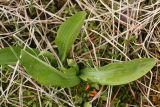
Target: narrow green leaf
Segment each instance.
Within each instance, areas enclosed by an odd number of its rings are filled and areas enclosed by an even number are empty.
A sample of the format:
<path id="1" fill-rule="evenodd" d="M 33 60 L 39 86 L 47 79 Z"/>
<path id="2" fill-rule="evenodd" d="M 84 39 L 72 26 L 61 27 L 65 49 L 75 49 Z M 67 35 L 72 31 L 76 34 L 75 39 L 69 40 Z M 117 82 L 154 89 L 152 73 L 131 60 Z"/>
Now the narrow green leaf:
<path id="1" fill-rule="evenodd" d="M 65 21 L 60 27 L 57 33 L 57 38 L 56 36 L 55 42 L 58 47 L 59 54 L 62 61 L 64 61 L 64 60 L 66 57 L 72 45 L 77 37 L 84 22 L 84 20 L 86 16 L 86 12 L 82 11 L 80 12 L 79 12 L 74 15 Z"/>
<path id="2" fill-rule="evenodd" d="M 22 50 L 21 53 L 22 56 L 20 60 L 22 64 L 25 68 L 26 70 L 32 77 L 34 79 L 40 83 L 44 85 L 53 86 L 70 87 L 74 86 L 80 83 L 80 81 L 79 77 L 76 76 L 76 70 L 74 69 L 69 69 L 69 71 L 65 73 L 63 73 L 59 71 L 53 67 L 49 65 L 43 61 L 36 57 L 24 50 Z"/>
<path id="3" fill-rule="evenodd" d="M 150 71 L 152 67 L 156 64 L 156 61 L 154 59 L 150 58 L 144 58 L 140 59 L 137 59 L 129 61 L 115 63 L 106 65 L 106 66 L 101 67 L 96 70 L 95 68 L 86 68 L 80 71 L 81 73 L 80 78 L 86 81 L 88 80 L 92 82 L 97 83 L 104 85 L 119 85 L 128 83 L 132 81 L 136 80 L 144 75 L 149 71 Z"/>

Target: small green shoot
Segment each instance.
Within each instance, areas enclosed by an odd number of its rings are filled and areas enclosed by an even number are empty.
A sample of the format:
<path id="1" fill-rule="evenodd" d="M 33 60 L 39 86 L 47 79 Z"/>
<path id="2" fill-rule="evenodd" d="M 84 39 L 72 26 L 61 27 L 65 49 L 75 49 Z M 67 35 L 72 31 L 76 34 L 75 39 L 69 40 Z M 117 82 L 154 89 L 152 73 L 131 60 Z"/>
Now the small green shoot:
<path id="1" fill-rule="evenodd" d="M 32 78 L 39 82 L 41 84 L 49 86 L 70 87 L 72 87 L 78 85 L 81 81 L 81 79 L 85 81 L 88 81 L 94 83 L 98 83 L 102 85 L 119 85 L 128 83 L 133 81 L 136 80 L 144 75 L 149 71 L 150 71 L 155 64 L 157 62 L 152 58 L 146 58 L 136 59 L 134 60 L 109 64 L 105 66 L 97 68 L 90 68 L 80 69 L 79 71 L 79 67 L 78 65 L 75 61 L 71 59 L 67 60 L 69 68 L 64 68 L 60 71 L 59 69 L 55 67 L 50 65 L 39 58 L 39 56 L 43 56 L 47 57 L 52 60 L 56 60 L 54 59 L 54 55 L 52 59 L 52 53 L 48 52 L 50 51 L 45 52 L 41 52 L 35 49 L 23 49 L 19 47 L 7 47 L 9 48 L 0 49 L 0 63 L 1 65 L 6 64 L 14 64 L 19 60 L 20 62 L 24 67 L 28 74 L 32 76 Z M 58 47 L 59 56 L 63 64 L 67 64 L 64 62 L 71 48 L 71 47 L 78 35 L 84 22 L 84 20 L 86 16 L 86 12 L 82 11 L 83 12 L 79 12 L 68 19 L 61 25 L 58 31 L 57 36 L 55 42 Z M 90 103 L 86 103 L 86 107 L 91 107 Z"/>

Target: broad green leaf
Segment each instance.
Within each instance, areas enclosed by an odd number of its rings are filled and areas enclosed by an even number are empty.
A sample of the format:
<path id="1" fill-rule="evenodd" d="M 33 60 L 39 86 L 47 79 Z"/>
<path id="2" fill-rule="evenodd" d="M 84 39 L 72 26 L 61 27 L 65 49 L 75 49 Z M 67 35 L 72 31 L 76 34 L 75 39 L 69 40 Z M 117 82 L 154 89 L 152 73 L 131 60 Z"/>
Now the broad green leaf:
<path id="1" fill-rule="evenodd" d="M 15 64 L 18 60 L 20 56 L 21 50 L 23 48 L 15 46 L 11 46 L 9 47 L 8 47 L 0 49 L 0 64 Z M 56 61 L 52 53 L 48 51 L 42 51 L 40 52 L 39 50 L 32 48 L 29 48 L 25 49 L 25 50 L 34 55 L 40 57 L 38 58 L 43 59 L 43 57 L 41 56 L 47 57 L 51 62 L 55 62 Z"/>
<path id="2" fill-rule="evenodd" d="M 16 46 L 12 46 L 8 47 L 5 48 L 1 49 L 0 50 L 0 63 L 1 65 L 6 64 L 16 64 L 16 63 L 18 60 L 20 56 L 21 50 L 23 48 Z M 26 50 L 31 53 L 35 55 L 39 53 L 39 51 L 35 49 L 31 49 L 27 48 Z"/>
<path id="3" fill-rule="evenodd" d="M 6 64 L 15 64 L 18 60 L 17 56 L 18 57 L 20 55 L 21 49 L 20 47 L 9 47 L 1 49 L 0 50 L 0 63 L 1 65 Z"/>
<path id="4" fill-rule="evenodd" d="M 60 27 L 57 33 L 57 38 L 56 36 L 55 42 L 58 47 L 59 54 L 62 61 L 64 61 L 72 45 L 77 37 L 84 22 L 84 20 L 86 16 L 86 12 L 82 11 L 80 12 L 79 12 L 74 15 L 65 21 Z"/>
<path id="5" fill-rule="evenodd" d="M 76 76 L 76 70 L 73 68 L 67 69 L 70 71 L 63 73 L 61 72 L 56 69 L 43 61 L 38 58 L 34 56 L 28 52 L 24 50 L 22 50 L 21 53 L 22 56 L 20 60 L 22 64 L 25 68 L 26 70 L 32 77 L 34 79 L 40 83 L 44 85 L 53 86 L 70 87 L 74 86 L 80 83 L 80 81 L 79 77 Z"/>
<path id="6" fill-rule="evenodd" d="M 150 71 L 152 67 L 156 64 L 156 61 L 154 59 L 150 58 L 143 58 L 141 59 L 137 59 L 129 61 L 115 63 L 109 64 L 105 66 L 96 69 L 94 68 L 86 68 L 80 71 L 81 75 L 80 74 L 80 78 L 86 81 L 88 80 L 92 82 L 97 83 L 104 85 L 119 85 L 128 83 L 132 81 L 136 80 L 144 75 L 149 71 Z"/>

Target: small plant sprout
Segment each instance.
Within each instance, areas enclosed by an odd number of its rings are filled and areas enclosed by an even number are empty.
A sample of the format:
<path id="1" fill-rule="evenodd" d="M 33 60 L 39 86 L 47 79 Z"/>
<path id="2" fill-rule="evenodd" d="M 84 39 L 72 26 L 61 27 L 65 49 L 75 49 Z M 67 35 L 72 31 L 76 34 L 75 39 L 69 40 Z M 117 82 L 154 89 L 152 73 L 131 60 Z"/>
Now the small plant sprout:
<path id="1" fill-rule="evenodd" d="M 41 84 L 49 86 L 70 87 L 76 86 L 77 85 L 82 81 L 101 84 L 102 85 L 117 85 L 126 84 L 130 82 L 134 81 L 138 79 L 144 75 L 149 71 L 153 68 L 152 67 L 156 64 L 156 61 L 152 58 L 145 58 L 135 59 L 130 61 L 118 62 L 109 64 L 101 67 L 93 68 L 89 68 L 79 69 L 79 66 L 75 61 L 71 60 L 67 60 L 68 53 L 70 52 L 71 47 L 75 41 L 81 29 L 85 19 L 87 13 L 83 11 L 77 13 L 69 18 L 63 23 L 60 26 L 58 31 L 57 32 L 57 36 L 55 40 L 55 44 L 57 45 L 58 49 L 58 54 L 61 61 L 65 66 L 67 68 L 59 69 L 60 68 L 53 65 L 54 66 L 52 66 L 45 62 L 41 57 L 43 55 L 53 60 L 55 60 L 55 58 L 51 58 L 52 54 L 49 51 L 45 52 L 40 52 L 39 50 L 35 49 L 28 48 L 24 49 L 20 47 L 14 46 L 7 47 L 2 49 L 0 49 L 0 63 L 1 65 L 8 64 L 15 64 L 19 60 L 21 65 L 22 65 L 28 74 L 35 80 Z M 97 93 L 96 90 L 92 90 L 94 91 L 89 94 L 89 96 L 93 96 Z M 66 66 L 66 62 L 69 62 L 68 63 L 67 67 Z M 86 90 L 89 89 L 89 85 L 86 89 Z"/>

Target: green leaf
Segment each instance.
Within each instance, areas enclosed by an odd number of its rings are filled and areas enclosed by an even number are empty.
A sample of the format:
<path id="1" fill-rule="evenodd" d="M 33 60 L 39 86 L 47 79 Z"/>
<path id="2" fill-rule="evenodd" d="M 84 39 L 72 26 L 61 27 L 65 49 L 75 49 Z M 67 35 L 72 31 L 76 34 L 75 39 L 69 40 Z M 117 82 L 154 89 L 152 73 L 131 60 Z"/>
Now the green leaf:
<path id="1" fill-rule="evenodd" d="M 57 33 L 57 38 L 56 36 L 55 42 L 58 47 L 59 54 L 61 61 L 64 61 L 67 55 L 68 54 L 71 47 L 77 37 L 84 22 L 84 20 L 86 16 L 86 12 L 82 11 L 80 12 L 79 12 L 74 15 L 65 21 L 60 27 Z"/>
<path id="2" fill-rule="evenodd" d="M 104 85 L 119 85 L 128 83 L 132 81 L 136 80 L 144 75 L 149 71 L 150 71 L 152 67 L 156 64 L 156 61 L 154 59 L 150 58 L 143 58 L 141 59 L 137 59 L 129 61 L 121 62 L 110 64 L 107 65 L 96 69 L 94 68 L 86 68 L 80 71 L 81 73 L 80 78 L 86 81 L 88 80 L 92 82 L 97 83 Z"/>
<path id="3" fill-rule="evenodd" d="M 25 68 L 26 70 L 32 77 L 34 79 L 40 83 L 44 85 L 53 86 L 70 87 L 74 86 L 80 83 L 80 81 L 79 77 L 76 76 L 76 71 L 73 67 L 73 69 L 67 69 L 70 71 L 63 73 L 61 72 L 56 69 L 43 61 L 38 58 L 34 56 L 28 52 L 24 50 L 22 50 L 21 53 L 22 56 L 20 60 L 22 64 Z"/>
<path id="4" fill-rule="evenodd" d="M 5 47 L 7 48 L 0 49 L 0 65 L 7 64 L 16 64 L 16 63 L 18 60 L 20 56 L 21 50 L 22 48 L 21 47 L 11 46 L 9 47 Z M 27 48 L 26 50 L 31 53 L 35 55 L 39 53 L 39 51 L 35 49 Z"/>
<path id="5" fill-rule="evenodd" d="M 15 64 L 18 60 L 17 56 L 18 57 L 20 55 L 21 49 L 20 47 L 9 47 L 1 49 L 0 50 L 0 63 L 1 65 L 6 64 Z"/>

